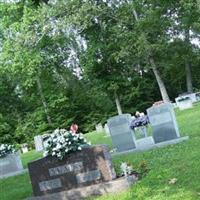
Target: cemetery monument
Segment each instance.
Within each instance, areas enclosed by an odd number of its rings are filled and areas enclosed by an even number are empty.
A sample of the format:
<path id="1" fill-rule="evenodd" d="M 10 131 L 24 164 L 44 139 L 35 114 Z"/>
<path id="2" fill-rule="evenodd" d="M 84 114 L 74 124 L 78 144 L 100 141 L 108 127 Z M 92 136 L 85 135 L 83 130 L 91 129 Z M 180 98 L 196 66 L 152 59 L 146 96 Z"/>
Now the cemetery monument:
<path id="1" fill-rule="evenodd" d="M 155 143 L 159 143 L 163 142 L 180 138 L 180 135 L 173 107 L 174 106 L 170 103 L 163 103 L 159 105 L 155 105 L 148 109 L 147 110 L 148 115 L 150 123 L 152 127 L 153 131 L 153 136 Z"/>
<path id="2" fill-rule="evenodd" d="M 116 174 L 111 161 L 111 156 L 108 147 L 105 145 L 90 146 L 87 142 L 81 135 L 72 133 L 62 129 L 56 129 L 47 142 L 46 152 L 47 156 L 41 159 L 32 162 L 28 164 L 29 172 L 33 190 L 34 197 L 27 198 L 31 200 L 49 200 L 53 199 L 66 200 L 64 199 L 73 200 L 80 199 L 94 195 L 100 195 L 109 192 L 116 192 L 126 188 L 135 181 L 137 180 L 137 177 L 132 175 L 125 178 L 116 179 Z"/>
<path id="3" fill-rule="evenodd" d="M 121 152 L 129 150 L 134 149 L 136 148 L 134 132 L 133 131 L 130 127 L 131 119 L 131 115 L 129 114 L 124 114 L 120 115 L 110 118 L 107 123 L 109 128 L 113 144 L 114 148 L 117 152 Z"/>
<path id="4" fill-rule="evenodd" d="M 13 146 L 12 145 L 2 144 L 0 146 L 0 179 L 2 178 L 6 178 L 12 176 L 14 176 L 18 174 L 24 173 L 26 171 L 23 168 L 21 160 L 19 154 L 16 152 L 15 151 Z"/>

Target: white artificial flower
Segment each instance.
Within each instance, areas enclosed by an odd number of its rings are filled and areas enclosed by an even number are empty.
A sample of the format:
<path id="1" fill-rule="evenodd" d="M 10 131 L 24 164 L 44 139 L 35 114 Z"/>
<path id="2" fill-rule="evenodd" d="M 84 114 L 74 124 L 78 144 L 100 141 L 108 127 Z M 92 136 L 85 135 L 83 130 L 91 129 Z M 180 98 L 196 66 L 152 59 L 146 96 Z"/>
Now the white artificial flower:
<path id="1" fill-rule="evenodd" d="M 60 149 L 62 147 L 59 142 L 58 144 L 57 142 L 56 149 L 56 150 Z"/>
<path id="2" fill-rule="evenodd" d="M 79 138 L 75 136 L 73 139 L 75 140 L 73 141 L 77 141 L 78 139 Z"/>
<path id="3" fill-rule="evenodd" d="M 68 152 L 68 148 L 66 148 L 65 150 L 66 154 Z"/>
<path id="4" fill-rule="evenodd" d="M 57 142 L 57 138 L 55 138 L 52 140 L 55 144 Z"/>
<path id="5" fill-rule="evenodd" d="M 78 150 L 82 150 L 82 146 L 81 148 L 79 145 Z"/>
<path id="6" fill-rule="evenodd" d="M 130 175 L 132 172 L 133 171 L 132 166 L 128 166 L 127 169 L 127 173 Z"/>
<path id="7" fill-rule="evenodd" d="M 55 134 L 59 134 L 59 129 L 55 129 L 53 133 L 53 134 L 57 135 Z"/>
<path id="8" fill-rule="evenodd" d="M 43 155 L 45 158 L 48 154 L 48 152 L 46 151 L 44 151 Z"/>

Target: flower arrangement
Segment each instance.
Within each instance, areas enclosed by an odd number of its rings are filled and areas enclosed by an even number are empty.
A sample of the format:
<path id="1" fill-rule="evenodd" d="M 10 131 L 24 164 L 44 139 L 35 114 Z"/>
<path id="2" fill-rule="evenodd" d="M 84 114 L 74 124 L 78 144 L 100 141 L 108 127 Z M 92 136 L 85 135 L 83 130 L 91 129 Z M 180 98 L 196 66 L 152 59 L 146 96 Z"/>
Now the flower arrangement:
<path id="1" fill-rule="evenodd" d="M 143 126 L 147 126 L 149 124 L 149 120 L 148 116 L 144 115 L 139 117 L 138 117 L 132 120 L 130 126 L 131 129 L 135 129 L 135 128 Z"/>
<path id="2" fill-rule="evenodd" d="M 120 167 L 122 174 L 122 175 L 126 176 L 130 175 L 133 171 L 133 170 L 132 166 L 128 165 L 126 162 L 122 162 L 120 166 Z"/>
<path id="3" fill-rule="evenodd" d="M 184 96 L 182 97 L 179 99 L 178 98 L 178 102 L 180 102 L 190 100 L 190 97 L 186 96 L 185 98 Z"/>
<path id="4" fill-rule="evenodd" d="M 14 146 L 15 145 L 1 144 L 0 145 L 0 158 L 7 156 L 9 154 L 16 152 Z"/>
<path id="5" fill-rule="evenodd" d="M 46 156 L 48 155 L 58 157 L 56 158 L 62 159 L 68 154 L 72 152 L 74 152 L 82 150 L 82 147 L 90 145 L 83 137 L 81 134 L 73 133 L 64 129 L 56 129 L 50 136 L 47 140 L 44 154 Z"/>

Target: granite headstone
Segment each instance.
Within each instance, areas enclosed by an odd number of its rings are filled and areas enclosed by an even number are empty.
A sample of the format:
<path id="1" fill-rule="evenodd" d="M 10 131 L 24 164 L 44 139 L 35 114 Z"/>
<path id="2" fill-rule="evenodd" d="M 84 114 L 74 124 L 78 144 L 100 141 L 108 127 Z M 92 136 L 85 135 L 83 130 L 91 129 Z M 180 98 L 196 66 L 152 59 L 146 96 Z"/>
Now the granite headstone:
<path id="1" fill-rule="evenodd" d="M 43 137 L 40 135 L 38 135 L 34 137 L 35 148 L 37 152 L 38 151 L 39 152 L 44 150 L 43 141 Z"/>
<path id="2" fill-rule="evenodd" d="M 129 150 L 134 149 L 136 148 L 135 141 L 135 136 L 133 131 L 130 127 L 131 119 L 131 115 L 129 114 L 123 114 L 121 115 L 120 115 L 110 118 L 107 123 L 109 128 L 113 144 L 113 145 L 117 152 L 121 152 Z"/>
<path id="3" fill-rule="evenodd" d="M 69 154 L 64 160 L 59 160 L 58 158 L 49 156 L 38 160 L 28 164 L 29 172 L 33 188 L 33 192 L 35 196 L 41 196 L 47 194 L 54 193 L 81 187 L 86 186 L 92 185 L 96 183 L 104 182 L 112 180 L 116 177 L 111 161 L 111 157 L 109 153 L 108 147 L 103 145 L 98 145 L 96 146 L 83 148 L 82 150 L 74 153 Z"/>
<path id="4" fill-rule="evenodd" d="M 163 103 L 163 104 L 152 106 L 151 108 L 147 109 L 149 120 L 153 130 L 153 136 L 155 143 L 158 143 L 170 140 L 176 139 L 180 137 L 179 130 L 177 124 L 175 115 L 173 107 L 174 106 L 170 103 Z"/>
<path id="5" fill-rule="evenodd" d="M 12 153 L 14 154 L 9 154 L 6 156 L 2 158 L 0 158 L 0 177 L 4 177 L 16 174 L 19 172 L 21 172 L 23 169 L 22 163 L 20 157 L 17 153 Z"/>

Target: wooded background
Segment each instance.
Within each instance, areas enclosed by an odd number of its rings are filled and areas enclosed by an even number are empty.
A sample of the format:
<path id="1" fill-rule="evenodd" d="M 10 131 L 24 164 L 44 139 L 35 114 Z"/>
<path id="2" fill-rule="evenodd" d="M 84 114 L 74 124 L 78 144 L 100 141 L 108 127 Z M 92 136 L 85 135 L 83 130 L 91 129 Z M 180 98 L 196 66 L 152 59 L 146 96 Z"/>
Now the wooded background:
<path id="1" fill-rule="evenodd" d="M 85 133 L 94 129 L 97 122 L 105 123 L 108 118 L 121 112 L 133 114 L 136 110 L 144 111 L 156 101 L 162 100 L 166 102 L 171 101 L 180 94 L 186 92 L 200 91 L 200 10 L 197 1 L 191 0 L 133 0 L 34 0 L 22 0 L 14 1 L 5 0 L 0 2 L 0 143 L 31 143 L 35 135 L 41 134 L 59 127 L 68 128 L 73 123 L 77 123 L 81 132 Z"/>

